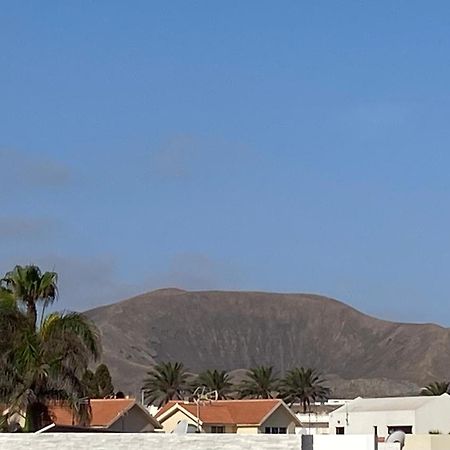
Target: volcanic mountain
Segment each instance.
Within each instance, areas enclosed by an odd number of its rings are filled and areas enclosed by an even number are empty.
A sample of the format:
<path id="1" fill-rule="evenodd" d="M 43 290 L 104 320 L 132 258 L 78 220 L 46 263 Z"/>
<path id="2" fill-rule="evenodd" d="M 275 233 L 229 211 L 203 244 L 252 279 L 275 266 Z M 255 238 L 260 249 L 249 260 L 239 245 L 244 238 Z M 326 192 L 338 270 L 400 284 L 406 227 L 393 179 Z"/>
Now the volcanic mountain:
<path id="1" fill-rule="evenodd" d="M 114 304 L 93 309 L 85 313 L 100 328 L 104 350 L 103 360 L 109 365 L 115 386 L 137 396 L 148 368 L 160 361 L 182 361 L 191 372 L 197 373 L 208 368 L 222 369 L 242 374 L 242 369 L 263 365 L 273 365 L 281 374 L 290 368 L 298 366 L 314 367 L 321 371 L 326 377 L 335 397 L 417 394 L 421 386 L 431 381 L 447 379 L 450 373 L 450 330 L 433 324 L 413 324 L 389 322 L 368 316 L 341 302 L 321 296 L 306 294 L 284 294 L 255 292 L 187 291 L 176 289 L 161 289 Z"/>

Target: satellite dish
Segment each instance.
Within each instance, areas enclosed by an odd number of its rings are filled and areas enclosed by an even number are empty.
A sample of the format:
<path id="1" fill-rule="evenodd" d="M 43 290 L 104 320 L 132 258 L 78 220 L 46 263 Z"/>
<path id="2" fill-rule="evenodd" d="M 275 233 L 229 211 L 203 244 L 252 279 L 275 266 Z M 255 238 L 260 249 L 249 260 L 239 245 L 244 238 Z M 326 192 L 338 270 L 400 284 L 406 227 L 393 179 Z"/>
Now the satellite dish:
<path id="1" fill-rule="evenodd" d="M 174 434 L 178 434 L 179 435 L 188 433 L 188 422 L 185 420 L 180 420 L 173 431 Z"/>
<path id="2" fill-rule="evenodd" d="M 391 443 L 400 443 L 400 448 L 403 448 L 404 446 L 406 434 L 402 431 L 394 431 L 394 432 L 390 434 L 386 440 L 386 442 Z"/>
<path id="3" fill-rule="evenodd" d="M 174 434 L 182 435 L 191 433 L 195 433 L 197 432 L 197 428 L 191 424 L 190 424 L 185 420 L 180 420 L 173 431 L 171 432 Z"/>

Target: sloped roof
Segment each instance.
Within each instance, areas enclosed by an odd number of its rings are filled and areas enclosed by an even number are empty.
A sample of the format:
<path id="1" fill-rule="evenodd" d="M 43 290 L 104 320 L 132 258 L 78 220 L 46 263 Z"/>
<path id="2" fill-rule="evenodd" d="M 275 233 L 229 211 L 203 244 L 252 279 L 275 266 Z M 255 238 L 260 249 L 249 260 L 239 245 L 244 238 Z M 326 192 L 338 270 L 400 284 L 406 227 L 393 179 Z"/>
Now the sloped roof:
<path id="1" fill-rule="evenodd" d="M 198 411 L 200 420 L 204 424 L 244 425 L 251 425 L 258 426 L 262 424 L 269 415 L 281 406 L 287 410 L 291 415 L 293 421 L 298 422 L 297 418 L 287 407 L 282 400 L 277 399 L 259 400 L 223 400 L 201 403 L 198 409 L 197 404 L 193 402 L 173 401 L 168 402 L 157 414 L 156 418 L 162 421 L 178 409 L 183 409 L 196 418 Z"/>
<path id="2" fill-rule="evenodd" d="M 335 412 L 363 412 L 386 411 L 405 411 L 416 410 L 418 409 L 427 403 L 435 401 L 444 398 L 448 398 L 450 401 L 450 397 L 447 393 L 440 396 L 425 396 L 381 398 L 363 398 L 359 397 L 338 408 Z"/>
<path id="3" fill-rule="evenodd" d="M 108 428 L 117 420 L 128 411 L 135 406 L 141 409 L 143 413 L 147 415 L 150 422 L 157 428 L 161 428 L 160 424 L 143 408 L 133 399 L 92 399 L 90 401 L 92 416 L 90 424 L 91 427 L 99 427 Z M 77 425 L 71 410 L 62 404 L 50 406 L 50 415 L 55 424 L 68 426 Z"/>

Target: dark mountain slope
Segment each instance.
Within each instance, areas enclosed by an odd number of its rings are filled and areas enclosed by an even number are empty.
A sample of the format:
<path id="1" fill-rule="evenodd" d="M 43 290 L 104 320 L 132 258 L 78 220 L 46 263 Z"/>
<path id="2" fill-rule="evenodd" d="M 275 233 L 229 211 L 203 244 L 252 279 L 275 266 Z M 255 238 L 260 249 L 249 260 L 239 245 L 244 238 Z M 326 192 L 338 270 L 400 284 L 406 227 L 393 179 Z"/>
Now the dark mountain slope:
<path id="1" fill-rule="evenodd" d="M 136 393 L 148 367 L 159 360 L 183 361 L 190 370 L 197 372 L 207 368 L 214 368 L 230 370 L 245 368 L 260 364 L 276 366 L 281 372 L 298 365 L 315 367 L 328 374 L 336 395 L 351 395 L 357 393 L 373 395 L 410 393 L 432 379 L 446 379 L 450 371 L 450 341 L 449 330 L 432 324 L 406 324 L 383 321 L 363 314 L 341 302 L 316 295 L 302 294 L 280 294 L 253 292 L 229 292 L 211 291 L 189 292 L 176 289 L 164 289 L 141 295 L 122 302 L 88 311 L 87 315 L 96 322 L 103 335 L 104 359 L 110 366 L 116 384 L 125 390 Z"/>

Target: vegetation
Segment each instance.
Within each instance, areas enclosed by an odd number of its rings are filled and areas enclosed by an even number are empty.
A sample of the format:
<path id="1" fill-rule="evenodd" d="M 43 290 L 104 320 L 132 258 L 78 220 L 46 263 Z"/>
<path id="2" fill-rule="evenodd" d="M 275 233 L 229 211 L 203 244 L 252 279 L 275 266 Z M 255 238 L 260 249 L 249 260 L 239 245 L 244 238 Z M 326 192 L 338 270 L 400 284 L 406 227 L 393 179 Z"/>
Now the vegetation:
<path id="1" fill-rule="evenodd" d="M 275 398 L 278 385 L 278 379 L 275 375 L 273 367 L 259 366 L 248 370 L 245 378 L 239 387 L 239 398 L 255 398 L 264 399 Z"/>
<path id="2" fill-rule="evenodd" d="M 77 313 L 57 313 L 45 314 L 46 307 L 56 299 L 57 292 L 56 283 L 57 278 L 55 273 L 49 272 L 42 273 L 36 266 L 17 266 L 14 270 L 7 273 L 1 284 L 0 293 L 0 334 L 2 338 L 0 342 L 0 402 L 8 406 L 8 415 L 26 413 L 26 431 L 35 431 L 49 421 L 49 405 L 56 401 L 64 401 L 72 410 L 81 423 L 89 421 L 89 405 L 86 400 L 87 390 L 82 381 L 82 377 L 91 361 L 99 357 L 100 347 L 97 330 L 85 317 Z"/>
<path id="3" fill-rule="evenodd" d="M 229 398 L 233 386 L 231 382 L 230 375 L 225 371 L 219 371 L 215 369 L 213 370 L 207 370 L 198 375 L 194 383 L 194 389 L 198 387 L 205 387 L 209 391 L 216 391 L 219 399 L 221 400 Z"/>
<path id="4" fill-rule="evenodd" d="M 38 266 L 33 265 L 23 266 L 18 265 L 11 271 L 7 272 L 1 282 L 3 289 L 11 293 L 16 301 L 26 308 L 26 314 L 32 326 L 35 327 L 37 320 L 37 308 L 40 303 L 42 306 L 42 319 L 44 315 L 46 307 L 54 302 L 57 296 L 57 274 L 54 272 L 46 272 L 42 273 Z"/>
<path id="5" fill-rule="evenodd" d="M 100 398 L 98 383 L 95 377 L 95 373 L 90 370 L 91 369 L 86 369 L 82 377 L 82 382 L 86 389 L 86 393 L 87 397 L 92 398 Z"/>
<path id="6" fill-rule="evenodd" d="M 148 373 L 148 378 L 144 382 L 143 389 L 146 403 L 162 406 L 171 400 L 179 400 L 183 399 L 185 394 L 190 391 L 187 383 L 188 375 L 182 363 L 161 362 L 152 368 Z"/>
<path id="7" fill-rule="evenodd" d="M 299 367 L 288 371 L 285 377 L 281 382 L 280 387 L 280 395 L 289 406 L 295 403 L 299 403 L 303 406 L 303 411 L 307 412 L 308 408 L 312 402 L 319 401 L 325 401 L 329 396 L 330 392 L 329 388 L 323 385 L 324 381 L 319 373 L 315 369 Z"/>
<path id="8" fill-rule="evenodd" d="M 26 416 L 25 427 L 26 431 L 36 431 L 50 421 L 50 407 L 52 403 L 61 401 L 71 408 L 79 424 L 88 424 L 90 416 L 89 398 L 101 398 L 110 397 L 115 393 L 108 367 L 101 363 L 94 372 L 89 369 L 90 364 L 98 358 L 100 351 L 98 332 L 94 325 L 79 313 L 47 313 L 47 309 L 57 298 L 57 274 L 53 272 L 42 272 L 36 265 L 17 266 L 0 280 L 0 404 L 7 408 L 8 414 L 0 417 L 0 431 L 8 428 L 7 418 L 17 414 Z M 230 374 L 216 369 L 203 371 L 189 385 L 189 375 L 181 362 L 161 362 L 150 370 L 143 386 L 146 402 L 161 406 L 172 400 L 181 400 L 188 397 L 197 387 L 204 387 L 208 392 L 216 391 L 220 400 L 232 397 L 266 399 L 280 397 L 290 404 L 298 401 L 306 411 L 311 402 L 325 400 L 329 394 L 329 389 L 323 385 L 324 381 L 316 370 L 302 367 L 290 370 L 282 380 L 278 380 L 273 367 L 259 366 L 248 370 L 244 379 L 240 385 L 233 385 Z M 422 391 L 422 395 L 438 395 L 449 390 L 449 383 L 430 383 Z"/>
<path id="9" fill-rule="evenodd" d="M 111 377 L 108 367 L 104 364 L 100 364 L 97 368 L 94 375 L 95 379 L 97 383 L 99 394 L 99 398 L 106 398 L 112 396 L 114 393 L 114 388 Z"/>
<path id="10" fill-rule="evenodd" d="M 88 369 L 84 372 L 82 379 L 83 383 L 87 389 L 87 394 L 89 398 L 97 399 L 98 398 L 111 398 L 114 394 L 114 388 L 108 367 L 104 364 L 100 364 L 97 368 L 95 373 Z"/>
<path id="11" fill-rule="evenodd" d="M 239 385 L 233 385 L 230 374 L 225 371 L 207 370 L 199 374 L 189 386 L 188 379 L 189 377 L 182 363 L 163 362 L 157 365 L 149 372 L 149 376 L 145 381 L 143 387 L 146 403 L 162 406 L 171 400 L 183 400 L 189 398 L 196 388 L 203 387 L 209 392 L 217 391 L 218 399 L 239 398 L 269 399 L 274 398 L 281 398 L 289 404 L 300 403 L 306 413 L 310 404 L 317 401 L 326 401 L 330 394 L 330 389 L 324 385 L 324 381 L 319 373 L 314 369 L 301 367 L 290 370 L 282 380 L 278 379 L 272 367 L 260 366 L 248 370 L 244 379 Z"/>
<path id="12" fill-rule="evenodd" d="M 433 382 L 424 387 L 421 391 L 421 395 L 428 396 L 437 396 L 441 395 L 445 393 L 449 393 L 450 383 L 446 381 L 442 381 L 444 382 Z"/>

